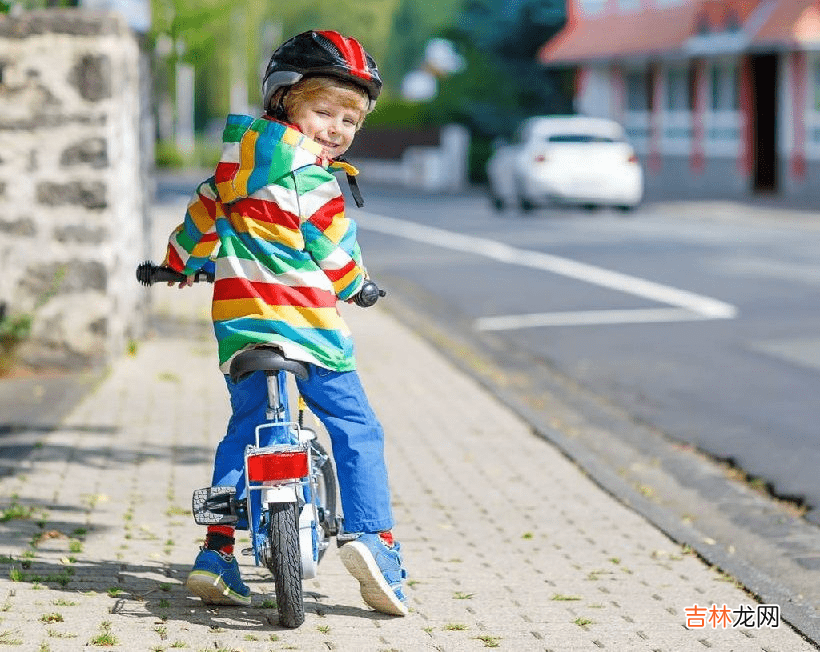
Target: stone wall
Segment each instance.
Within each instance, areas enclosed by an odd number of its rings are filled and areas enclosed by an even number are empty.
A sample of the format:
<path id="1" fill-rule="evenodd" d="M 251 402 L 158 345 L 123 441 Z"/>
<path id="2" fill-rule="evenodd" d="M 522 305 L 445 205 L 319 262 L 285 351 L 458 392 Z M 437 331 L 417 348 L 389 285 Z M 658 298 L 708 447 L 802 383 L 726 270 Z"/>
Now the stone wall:
<path id="1" fill-rule="evenodd" d="M 134 280 L 134 268 L 146 252 L 147 214 L 145 202 L 145 178 L 141 156 L 141 55 L 138 40 L 118 14 L 96 13 L 73 8 L 24 12 L 17 17 L 0 16 L 0 302 L 7 302 L 9 313 L 28 312 L 34 315 L 32 340 L 20 351 L 24 360 L 34 365 L 72 367 L 101 364 L 123 351 L 128 340 L 141 334 L 144 294 Z"/>

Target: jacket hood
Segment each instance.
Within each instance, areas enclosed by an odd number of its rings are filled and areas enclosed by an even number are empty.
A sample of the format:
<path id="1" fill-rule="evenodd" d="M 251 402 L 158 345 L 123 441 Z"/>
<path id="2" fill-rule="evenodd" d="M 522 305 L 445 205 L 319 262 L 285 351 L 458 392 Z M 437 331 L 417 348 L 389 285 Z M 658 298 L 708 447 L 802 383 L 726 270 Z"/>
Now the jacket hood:
<path id="1" fill-rule="evenodd" d="M 321 159 L 322 147 L 296 129 L 280 122 L 264 118 L 254 118 L 250 116 L 230 114 L 223 132 L 223 146 L 221 158 L 216 168 L 215 179 L 218 192 L 222 201 L 228 203 L 244 198 L 298 169 L 308 165 L 328 166 L 328 162 Z"/>

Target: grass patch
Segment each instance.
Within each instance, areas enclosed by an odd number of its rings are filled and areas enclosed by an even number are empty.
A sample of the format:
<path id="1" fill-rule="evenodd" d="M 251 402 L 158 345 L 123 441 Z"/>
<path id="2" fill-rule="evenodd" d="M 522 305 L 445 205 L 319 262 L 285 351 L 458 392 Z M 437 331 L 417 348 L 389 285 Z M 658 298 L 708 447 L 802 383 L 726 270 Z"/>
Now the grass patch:
<path id="1" fill-rule="evenodd" d="M 61 613 L 56 612 L 51 613 L 42 614 L 39 620 L 44 623 L 51 623 L 64 622 L 64 619 Z"/>
<path id="2" fill-rule="evenodd" d="M 50 629 L 47 632 L 48 636 L 52 638 L 62 638 L 67 639 L 76 638 L 79 636 L 73 633 L 67 632 L 60 632 L 56 630 Z"/>
<path id="3" fill-rule="evenodd" d="M 0 645 L 18 646 L 23 644 L 23 640 L 19 636 L 19 634 L 10 630 L 6 630 L 4 631 L 0 631 Z"/>
<path id="4" fill-rule="evenodd" d="M 110 630 L 111 624 L 109 621 L 105 621 L 100 624 L 100 633 L 91 639 L 90 644 L 96 646 L 115 646 L 119 644 L 118 640 Z"/>
<path id="5" fill-rule="evenodd" d="M 567 595 L 556 593 L 551 598 L 551 600 L 556 601 L 577 601 L 581 599 L 580 596 L 571 595 Z"/>
<path id="6" fill-rule="evenodd" d="M 13 500 L 11 504 L 0 511 L 0 522 L 7 522 L 11 520 L 28 520 L 32 518 L 37 510 L 35 507 L 22 505 L 15 500 Z"/>

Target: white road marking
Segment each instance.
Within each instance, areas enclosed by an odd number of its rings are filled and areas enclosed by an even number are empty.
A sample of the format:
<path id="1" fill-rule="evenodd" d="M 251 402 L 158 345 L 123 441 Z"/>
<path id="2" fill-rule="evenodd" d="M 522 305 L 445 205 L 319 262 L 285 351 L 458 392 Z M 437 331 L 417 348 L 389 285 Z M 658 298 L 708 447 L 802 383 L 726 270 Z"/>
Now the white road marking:
<path id="1" fill-rule="evenodd" d="M 523 266 L 550 272 L 592 284 L 673 306 L 680 310 L 643 310 L 588 311 L 585 318 L 583 312 L 489 317 L 477 320 L 476 326 L 484 330 L 500 330 L 499 324 L 508 323 L 508 328 L 519 328 L 546 325 L 565 325 L 631 323 L 689 320 L 730 319 L 737 316 L 737 307 L 722 301 L 644 279 L 561 257 L 511 246 L 501 242 L 479 237 L 466 235 L 434 227 L 374 214 L 358 213 L 355 220 L 361 228 L 424 243 L 434 246 L 481 256 L 509 264 Z M 550 315 L 556 323 L 550 323 Z"/>
<path id="2" fill-rule="evenodd" d="M 508 330 L 538 327 L 649 323 L 655 323 L 708 320 L 714 318 L 704 316 L 683 308 L 663 308 L 659 309 L 590 310 L 586 311 L 541 313 L 487 317 L 477 319 L 474 323 L 477 330 L 486 331 Z"/>

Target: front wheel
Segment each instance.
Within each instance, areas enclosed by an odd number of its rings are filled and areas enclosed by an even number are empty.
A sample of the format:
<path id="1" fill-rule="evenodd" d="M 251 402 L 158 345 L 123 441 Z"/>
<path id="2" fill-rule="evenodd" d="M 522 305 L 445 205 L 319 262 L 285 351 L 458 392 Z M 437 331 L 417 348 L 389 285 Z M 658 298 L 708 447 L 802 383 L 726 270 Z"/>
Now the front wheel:
<path id="1" fill-rule="evenodd" d="M 270 520 L 269 531 L 271 549 L 267 565 L 274 578 L 276 598 L 281 626 L 289 628 L 297 628 L 303 623 L 305 618 L 302 583 L 301 561 L 299 545 L 298 508 L 297 503 L 269 503 Z"/>

